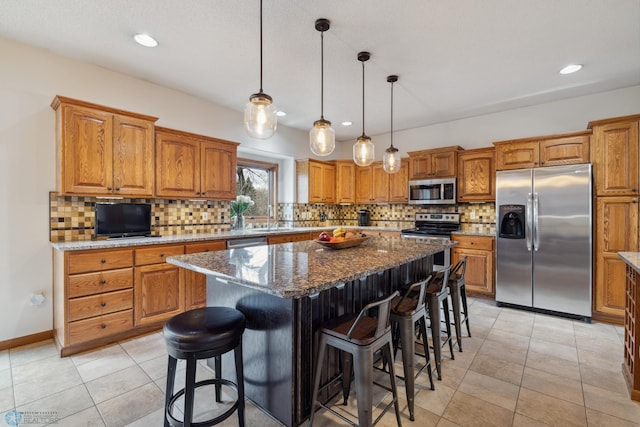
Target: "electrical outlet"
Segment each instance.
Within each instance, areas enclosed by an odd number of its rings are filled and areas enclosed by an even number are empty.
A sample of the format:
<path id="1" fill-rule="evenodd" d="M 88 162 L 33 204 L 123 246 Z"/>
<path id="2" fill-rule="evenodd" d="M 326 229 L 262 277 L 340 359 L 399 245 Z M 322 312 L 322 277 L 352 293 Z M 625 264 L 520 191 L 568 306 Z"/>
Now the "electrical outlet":
<path id="1" fill-rule="evenodd" d="M 201 216 L 201 219 L 206 221 L 207 220 L 209 219 L 209 213 L 207 212 L 203 212 Z"/>
<path id="2" fill-rule="evenodd" d="M 475 212 L 471 211 L 473 212 L 470 212 L 470 219 L 473 220 L 477 217 L 476 216 Z"/>

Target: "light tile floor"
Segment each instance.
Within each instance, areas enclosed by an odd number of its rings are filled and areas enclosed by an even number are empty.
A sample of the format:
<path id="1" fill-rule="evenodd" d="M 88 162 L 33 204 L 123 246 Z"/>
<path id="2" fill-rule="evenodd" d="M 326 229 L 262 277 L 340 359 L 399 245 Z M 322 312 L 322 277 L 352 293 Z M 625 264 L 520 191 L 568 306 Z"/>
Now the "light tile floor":
<path id="1" fill-rule="evenodd" d="M 442 381 L 436 381 L 436 391 L 429 390 L 426 372 L 418 376 L 416 395 L 416 422 L 409 422 L 404 389 L 399 381 L 403 425 L 450 427 L 455 426 L 640 426 L 640 403 L 630 401 L 621 371 L 623 359 L 623 328 L 600 323 L 588 324 L 578 321 L 495 306 L 493 301 L 470 299 L 471 336 L 463 338 L 463 352 L 455 352 L 455 361 L 444 354 Z M 60 359 L 52 340 L 0 352 L 0 426 L 10 425 L 8 417 L 16 411 L 24 420 L 18 425 L 39 426 L 55 421 L 58 426 L 162 426 L 166 365 L 166 353 L 161 333 L 157 332 L 74 356 Z M 248 400 L 247 418 L 249 426 L 280 426 Z M 315 426 L 346 425 L 343 421 L 322 409 L 315 418 Z M 374 395 L 377 406 L 374 417 L 391 398 L 388 392 L 378 389 Z M 379 426 L 396 426 L 395 416 L 392 409 L 382 417 Z M 356 414 L 355 398 L 352 394 L 348 407 L 337 405 L 339 411 Z M 212 377 L 212 371 L 199 368 L 199 377 Z M 234 415 L 222 425 L 237 426 L 237 419 Z M 401 366 L 398 361 L 395 368 L 400 372 Z"/>

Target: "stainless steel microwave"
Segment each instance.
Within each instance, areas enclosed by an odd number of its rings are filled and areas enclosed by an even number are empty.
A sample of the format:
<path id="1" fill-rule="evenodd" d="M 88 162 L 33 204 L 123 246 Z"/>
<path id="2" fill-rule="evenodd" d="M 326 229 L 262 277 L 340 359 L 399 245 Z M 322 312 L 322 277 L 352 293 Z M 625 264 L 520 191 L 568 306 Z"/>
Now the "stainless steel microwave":
<path id="1" fill-rule="evenodd" d="M 409 189 L 408 191 L 409 197 L 408 204 L 456 204 L 456 178 L 443 178 L 441 179 L 415 180 L 409 181 Z"/>

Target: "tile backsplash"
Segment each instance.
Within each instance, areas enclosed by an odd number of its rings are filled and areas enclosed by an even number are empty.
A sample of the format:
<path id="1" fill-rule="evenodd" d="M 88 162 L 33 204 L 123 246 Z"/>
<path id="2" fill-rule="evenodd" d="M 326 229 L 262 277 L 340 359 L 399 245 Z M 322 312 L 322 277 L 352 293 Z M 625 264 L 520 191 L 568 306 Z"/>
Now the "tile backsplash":
<path id="1" fill-rule="evenodd" d="M 159 235 L 200 234 L 230 231 L 230 201 L 167 200 L 163 199 L 107 199 L 92 197 L 63 196 L 51 191 L 49 200 L 50 206 L 50 242 L 90 240 L 94 238 L 94 203 L 107 202 L 124 202 L 150 203 L 152 207 L 152 232 Z M 496 213 L 494 203 L 467 203 L 443 206 L 412 205 L 404 204 L 370 205 L 343 205 L 278 203 L 278 222 L 280 226 L 291 227 L 307 227 L 345 225 L 357 226 L 357 210 L 366 209 L 370 210 L 371 226 L 395 229 L 410 228 L 414 226 L 415 212 L 459 212 L 461 216 L 461 230 L 488 233 L 495 232 Z M 249 226 L 264 227 L 265 223 L 252 223 L 249 219 Z"/>

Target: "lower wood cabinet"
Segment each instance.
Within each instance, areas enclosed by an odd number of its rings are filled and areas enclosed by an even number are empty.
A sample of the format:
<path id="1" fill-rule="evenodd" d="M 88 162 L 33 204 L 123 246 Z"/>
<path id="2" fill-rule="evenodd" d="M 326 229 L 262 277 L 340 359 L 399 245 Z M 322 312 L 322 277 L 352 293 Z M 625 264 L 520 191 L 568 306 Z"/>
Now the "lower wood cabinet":
<path id="1" fill-rule="evenodd" d="M 472 295 L 482 295 L 495 297 L 495 238 L 490 236 L 453 235 L 452 240 L 460 243 L 452 249 L 452 258 L 451 263 L 453 265 L 466 256 L 467 262 L 465 273 L 465 284 L 467 292 Z"/>
<path id="2" fill-rule="evenodd" d="M 65 251 L 53 250 L 54 269 L 54 328 L 61 355 L 65 356 L 99 346 L 160 327 L 167 319 L 183 311 L 206 305 L 206 279 L 204 275 L 186 270 L 165 262 L 167 256 L 226 249 L 226 241 L 220 240 L 186 244 L 160 245 L 103 250 Z"/>
<path id="3" fill-rule="evenodd" d="M 291 234 L 281 235 L 275 235 L 267 237 L 268 244 L 275 244 L 296 242 L 309 240 L 315 237 L 315 233 L 304 232 L 302 233 Z"/>

